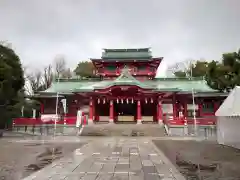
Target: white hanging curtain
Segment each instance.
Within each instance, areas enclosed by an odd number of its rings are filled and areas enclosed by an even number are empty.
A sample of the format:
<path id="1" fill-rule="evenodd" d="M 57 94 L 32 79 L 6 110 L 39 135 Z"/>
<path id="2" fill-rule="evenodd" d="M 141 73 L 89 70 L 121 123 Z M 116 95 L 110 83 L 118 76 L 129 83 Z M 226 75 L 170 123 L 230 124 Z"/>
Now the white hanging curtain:
<path id="1" fill-rule="evenodd" d="M 36 116 L 36 109 L 33 109 L 33 117 L 35 120 Z"/>
<path id="2" fill-rule="evenodd" d="M 63 106 L 64 114 L 68 113 L 67 112 L 67 104 L 66 99 L 62 99 L 61 101 Z"/>

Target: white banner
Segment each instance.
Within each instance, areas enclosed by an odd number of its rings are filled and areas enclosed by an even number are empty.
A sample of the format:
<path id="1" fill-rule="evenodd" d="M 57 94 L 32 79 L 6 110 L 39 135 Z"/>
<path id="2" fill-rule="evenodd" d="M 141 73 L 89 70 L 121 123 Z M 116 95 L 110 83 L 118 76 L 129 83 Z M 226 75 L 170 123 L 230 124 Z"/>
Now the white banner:
<path id="1" fill-rule="evenodd" d="M 36 118 L 36 109 L 33 109 L 33 118 Z"/>
<path id="2" fill-rule="evenodd" d="M 24 117 L 24 106 L 22 106 L 21 111 L 22 117 Z"/>
<path id="3" fill-rule="evenodd" d="M 61 101 L 63 106 L 64 111 L 65 115 L 67 112 L 67 104 L 66 99 L 62 99 Z"/>

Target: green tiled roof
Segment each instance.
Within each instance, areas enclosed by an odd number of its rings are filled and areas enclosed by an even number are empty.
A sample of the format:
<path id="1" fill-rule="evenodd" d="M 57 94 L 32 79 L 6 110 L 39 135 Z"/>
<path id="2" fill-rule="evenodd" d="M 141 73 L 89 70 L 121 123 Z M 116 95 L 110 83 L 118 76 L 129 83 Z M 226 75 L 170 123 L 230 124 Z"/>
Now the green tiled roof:
<path id="1" fill-rule="evenodd" d="M 55 82 L 57 81 L 53 82 L 51 86 L 46 90 L 42 92 L 47 93 L 52 93 L 56 92 L 63 93 L 71 93 L 74 88 L 77 87 L 79 87 L 84 84 L 80 81 L 74 81 L 76 82 L 67 81 Z"/>
<path id="2" fill-rule="evenodd" d="M 134 59 L 148 59 L 152 58 L 152 56 L 151 52 L 149 48 L 143 48 L 141 49 L 105 49 L 105 50 L 102 54 L 102 59 Z"/>
<path id="3" fill-rule="evenodd" d="M 128 78 L 130 79 L 123 77 L 125 76 L 119 76 L 118 78 L 114 80 L 96 81 L 83 81 L 79 80 L 77 81 L 75 80 L 71 81 L 71 80 L 67 81 L 53 82 L 53 83 L 50 88 L 45 91 L 39 93 L 56 93 L 58 92 L 64 94 L 64 93 L 85 92 L 91 92 L 95 90 L 93 89 L 101 89 L 109 87 L 115 85 L 134 85 L 138 86 L 142 88 L 151 88 L 155 91 L 166 91 L 184 93 L 191 93 L 192 89 L 193 88 L 195 92 L 207 92 L 205 93 L 217 92 L 217 91 L 210 88 L 208 86 L 204 80 L 194 80 L 182 79 L 164 78 L 153 80 L 149 80 L 142 82 L 139 81 L 134 78 L 134 79 Z"/>
<path id="4" fill-rule="evenodd" d="M 160 90 L 160 89 L 169 88 L 175 88 L 179 90 L 181 92 L 188 92 L 192 91 L 192 87 L 195 92 L 215 92 L 217 91 L 212 89 L 206 84 L 205 80 L 201 79 L 195 79 L 191 80 L 183 78 L 182 79 L 178 78 L 160 78 L 162 79 L 158 79 L 151 81 L 145 83 L 152 84 Z"/>
<path id="5" fill-rule="evenodd" d="M 150 50 L 150 48 L 134 48 L 130 49 L 129 48 L 125 49 L 104 49 L 104 52 L 149 52 Z"/>
<path id="6" fill-rule="evenodd" d="M 203 79 L 195 79 L 191 80 L 184 78 L 165 78 L 150 80 L 143 81 L 143 82 L 138 80 L 132 76 L 127 66 L 123 70 L 120 76 L 114 80 L 107 80 L 101 81 L 100 79 L 90 80 L 80 80 L 75 79 L 65 80 L 61 80 L 58 82 L 53 82 L 50 88 L 40 93 L 47 94 L 58 93 L 62 94 L 66 94 L 78 92 L 92 92 L 97 89 L 103 89 L 114 86 L 119 85 L 132 85 L 137 86 L 144 89 L 150 89 L 154 91 L 161 92 L 172 92 L 187 93 L 192 92 L 192 88 L 196 93 L 207 92 L 217 92 L 209 87 Z"/>
<path id="7" fill-rule="evenodd" d="M 138 53 L 134 52 L 118 52 L 114 53 L 113 52 L 109 53 L 103 53 L 102 55 L 102 59 L 149 59 L 153 57 L 149 54 L 151 53 L 146 52 L 148 53 L 142 52 L 136 52 Z"/>

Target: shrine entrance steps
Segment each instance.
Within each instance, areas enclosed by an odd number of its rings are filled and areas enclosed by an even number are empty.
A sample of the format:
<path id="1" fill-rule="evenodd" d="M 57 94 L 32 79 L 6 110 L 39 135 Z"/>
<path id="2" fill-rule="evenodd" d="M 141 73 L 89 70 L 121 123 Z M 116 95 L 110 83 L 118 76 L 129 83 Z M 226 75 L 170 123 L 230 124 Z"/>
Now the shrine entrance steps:
<path id="1" fill-rule="evenodd" d="M 94 124 L 92 125 L 88 125 L 84 126 L 81 132 L 81 135 L 79 136 L 142 136 L 161 137 L 166 136 L 166 133 L 164 127 L 159 125 L 160 124 Z"/>

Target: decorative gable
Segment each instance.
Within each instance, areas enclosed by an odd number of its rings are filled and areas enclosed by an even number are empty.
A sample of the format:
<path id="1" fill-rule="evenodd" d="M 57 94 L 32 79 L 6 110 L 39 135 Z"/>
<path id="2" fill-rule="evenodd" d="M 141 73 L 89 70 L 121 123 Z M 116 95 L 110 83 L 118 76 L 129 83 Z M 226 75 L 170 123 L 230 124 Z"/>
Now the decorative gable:
<path id="1" fill-rule="evenodd" d="M 122 69 L 121 75 L 114 81 L 130 80 L 133 81 L 137 81 L 140 82 L 134 78 L 131 74 L 130 71 L 132 70 L 126 66 Z"/>

